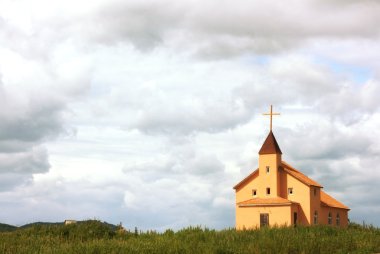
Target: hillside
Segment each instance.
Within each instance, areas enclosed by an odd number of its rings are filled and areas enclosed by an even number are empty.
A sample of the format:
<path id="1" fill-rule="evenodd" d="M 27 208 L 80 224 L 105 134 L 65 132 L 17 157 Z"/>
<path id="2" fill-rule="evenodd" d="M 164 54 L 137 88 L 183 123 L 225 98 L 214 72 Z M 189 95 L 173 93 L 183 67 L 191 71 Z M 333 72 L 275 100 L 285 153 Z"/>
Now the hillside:
<path id="1" fill-rule="evenodd" d="M 12 225 L 0 223 L 0 232 L 7 232 L 12 231 L 17 229 L 17 227 Z"/>
<path id="2" fill-rule="evenodd" d="M 17 226 L 1 223 L 0 224 L 0 232 L 9 232 L 17 230 L 32 228 L 53 228 L 53 226 L 56 226 L 56 228 L 59 228 L 59 226 L 64 226 L 64 222 L 32 222 L 34 223 L 30 223 L 17 227 Z M 95 222 L 109 228 L 114 231 L 119 227 L 117 226 L 106 222 L 102 222 L 95 220 L 85 220 L 83 221 L 77 221 L 76 225 L 77 224 L 84 225 Z"/>
<path id="3" fill-rule="evenodd" d="M 47 226 L 58 225 L 62 225 L 65 223 L 61 222 L 35 222 L 27 224 L 26 224 L 22 226 L 18 227 L 21 228 L 28 228 L 36 226 Z"/>

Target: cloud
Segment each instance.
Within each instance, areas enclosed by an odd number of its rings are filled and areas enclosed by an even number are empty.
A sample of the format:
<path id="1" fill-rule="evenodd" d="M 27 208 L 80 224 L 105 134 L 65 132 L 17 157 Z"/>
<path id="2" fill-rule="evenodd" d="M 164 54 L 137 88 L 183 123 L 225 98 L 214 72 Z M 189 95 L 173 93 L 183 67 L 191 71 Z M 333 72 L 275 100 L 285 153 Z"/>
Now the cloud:
<path id="1" fill-rule="evenodd" d="M 145 55 L 135 52 L 126 46 L 116 53 L 105 49 L 100 53 L 108 55 L 101 60 L 108 63 L 117 62 L 125 62 L 121 66 L 117 65 L 112 68 L 97 63 L 93 71 L 101 82 L 93 84 L 94 90 L 105 91 L 101 96 L 89 98 L 89 102 L 86 106 L 97 115 L 102 114 L 104 118 L 113 119 L 101 124 L 111 124 L 115 123 L 126 130 L 136 129 L 146 134 L 153 135 L 170 135 L 174 136 L 193 135 L 198 132 L 217 132 L 232 128 L 241 123 L 247 122 L 251 116 L 250 110 L 244 106 L 240 98 L 234 97 L 231 93 L 231 89 L 239 84 L 239 79 L 249 70 L 241 70 L 235 66 L 221 63 L 213 64 L 203 64 L 195 65 L 182 57 L 174 59 L 164 52 L 151 55 Z M 222 72 L 223 68 L 231 68 L 229 73 Z M 124 119 L 119 119 L 120 114 L 124 115 Z M 157 59 L 166 63 L 160 64 Z M 215 86 L 220 88 L 215 92 Z M 183 79 L 184 74 L 187 78 Z"/>
<path id="2" fill-rule="evenodd" d="M 215 132 L 232 127 L 238 123 L 248 118 L 248 112 L 239 101 L 220 101 L 216 103 L 205 98 L 195 98 L 191 96 L 186 96 L 183 100 L 174 102 L 169 100 L 164 99 L 155 105 L 161 105 L 158 107 L 148 106 L 145 111 L 141 111 L 138 117 L 135 127 L 145 132 L 150 133 L 185 134 L 197 131 Z"/>
<path id="3" fill-rule="evenodd" d="M 30 142 L 38 141 L 46 137 L 54 135 L 62 130 L 62 122 L 59 109 L 57 109 L 55 105 L 45 105 L 40 108 L 39 106 L 34 107 L 29 105 L 21 106 L 18 113 L 14 111 L 10 114 L 12 111 L 12 106 L 17 106 L 6 104 L 2 109 L 3 122 L 0 131 L 0 140 L 14 140 Z M 31 105 L 35 105 L 32 101 Z"/>
<path id="4" fill-rule="evenodd" d="M 257 76 L 249 82 L 242 85 L 234 90 L 235 96 L 243 101 L 246 108 L 257 108 L 268 104 L 285 105 L 303 105 L 303 107 L 309 107 L 316 108 L 320 113 L 329 116 L 330 120 L 341 122 L 345 125 L 351 125 L 356 124 L 368 116 L 376 112 L 380 104 L 376 97 L 379 87 L 377 79 L 370 79 L 360 83 L 354 82 L 347 76 L 341 73 L 335 71 L 311 57 L 294 57 L 279 57 L 272 61 L 262 68 Z"/>
<path id="5" fill-rule="evenodd" d="M 164 229 L 172 227 L 177 229 L 189 224 L 200 224 L 217 227 L 221 227 L 224 225 L 229 225 L 229 222 L 221 219 L 214 220 L 209 216 L 221 216 L 224 218 L 226 211 L 219 211 L 218 207 L 225 207 L 227 200 L 232 201 L 232 192 L 230 186 L 228 185 L 226 194 L 226 182 L 228 182 L 228 175 L 225 171 L 225 167 L 221 161 L 213 155 L 199 153 L 195 143 L 190 143 L 177 147 L 172 147 L 170 151 L 170 156 L 163 160 L 158 156 L 152 158 L 152 162 L 138 165 L 127 165 L 123 170 L 127 179 L 125 185 L 127 189 L 124 196 L 125 206 L 130 209 L 131 219 L 127 225 L 140 225 L 144 227 L 149 224 L 155 228 Z M 160 220 L 152 220 L 142 223 L 141 221 L 147 218 L 153 218 L 158 216 Z"/>
<path id="6" fill-rule="evenodd" d="M 2 19 L 3 36 L 15 43 L 9 45 L 27 55 L 49 57 L 49 52 L 62 42 L 73 40 L 79 45 L 93 46 L 97 44 L 110 46 L 127 43 L 142 51 L 149 51 L 155 48 L 169 47 L 178 51 L 208 58 L 221 58 L 255 53 L 260 54 L 276 54 L 302 47 L 312 39 L 327 38 L 340 41 L 349 38 L 367 38 L 375 41 L 380 32 L 378 27 L 379 19 L 377 14 L 380 8 L 379 4 L 374 1 L 342 3 L 338 1 L 333 2 L 308 0 L 304 1 L 293 0 L 287 4 L 271 1 L 262 2 L 258 0 L 247 2 L 210 1 L 206 3 L 199 1 L 185 1 L 180 4 L 165 0 L 161 1 L 144 1 L 113 1 L 107 2 L 95 1 L 86 8 L 73 8 L 74 2 L 61 3 L 54 7 L 47 3 L 50 15 L 38 10 L 38 6 L 47 4 L 40 0 L 34 8 L 36 14 L 29 17 L 32 21 L 28 23 L 20 16 L 15 20 Z M 4 6 L 4 16 L 13 10 L 8 6 Z M 27 44 L 20 42 L 28 40 Z"/>
<path id="7" fill-rule="evenodd" d="M 116 224 L 120 222 L 121 218 L 125 219 L 126 208 L 121 206 L 123 199 L 123 186 L 119 185 L 108 186 L 96 185 L 88 181 L 71 181 L 58 176 L 52 177 L 52 175 L 41 174 L 28 182 L 13 188 L 11 192 L 4 190 L 0 193 L 0 197 L 3 208 L 0 214 L 1 221 L 11 221 L 20 225 L 27 223 L 38 221 L 63 221 L 66 219 L 77 219 L 79 220 L 92 219 L 108 220 L 106 221 Z M 109 216 L 111 210 L 113 215 Z M 26 215 L 25 211 L 30 211 Z"/>
<path id="8" fill-rule="evenodd" d="M 1 176 L 0 185 L 1 183 L 0 192 L 6 192 L 12 190 L 17 186 L 23 186 L 32 182 L 32 175 L 29 174 L 29 175 L 17 173 L 9 172 L 2 172 L 0 175 Z M 4 202 L 3 199 L 2 202 Z"/>
<path id="9" fill-rule="evenodd" d="M 294 1 L 286 5 L 275 1 L 255 1 L 232 4 L 226 1 L 210 1 L 206 3 L 195 1 L 184 1 L 181 5 L 166 1 L 155 2 L 149 1 L 132 1 L 128 2 L 114 1 L 81 18 L 77 19 L 75 23 L 84 25 L 78 30 L 91 41 L 107 44 L 121 42 L 130 42 L 137 48 L 143 50 L 169 45 L 184 49 L 206 57 L 230 56 L 254 52 L 261 54 L 267 54 L 276 53 L 298 47 L 311 38 L 330 38 L 339 40 L 348 37 L 375 38 L 380 31 L 377 26 L 379 5 L 374 2 L 370 4 L 348 4 L 343 8 L 338 8 L 334 3 L 330 4 L 323 1 Z"/>
<path id="10" fill-rule="evenodd" d="M 320 98 L 336 92 L 340 88 L 335 84 L 340 80 L 335 74 L 323 66 L 313 62 L 311 58 L 297 57 L 281 57 L 269 63 L 267 67 L 262 68 L 258 73 L 251 81 L 246 83 L 235 89 L 236 96 L 241 97 L 250 109 L 260 106 L 267 105 L 268 103 L 280 105 L 287 104 L 295 104 L 300 103 L 305 105 L 314 106 Z"/>
<path id="11" fill-rule="evenodd" d="M 248 122 L 254 114 L 258 113 L 269 104 L 275 104 L 281 106 L 301 105 L 314 108 L 320 112 L 329 116 L 332 120 L 351 125 L 357 123 L 369 114 L 373 113 L 379 103 L 376 99 L 377 80 L 372 80 L 359 84 L 351 81 L 347 76 L 335 72 L 314 58 L 298 55 L 280 57 L 269 61 L 263 66 L 255 66 L 237 71 L 233 68 L 227 75 L 217 70 L 231 67 L 222 63 L 209 63 L 193 70 L 197 72 L 214 74 L 204 78 L 199 85 L 196 80 L 200 77 L 187 74 L 188 65 L 180 62 L 168 62 L 165 67 L 150 67 L 149 71 L 128 68 L 130 72 L 136 72 L 143 77 L 138 80 L 123 77 L 121 84 L 113 85 L 104 100 L 97 98 L 93 105 L 102 105 L 99 109 L 108 117 L 109 111 L 103 111 L 106 107 L 112 105 L 116 119 L 122 111 L 127 116 L 122 125 L 123 129 L 129 130 L 135 129 L 150 135 L 195 135 L 199 132 L 216 133 L 235 128 L 240 125 Z M 211 77 L 216 77 L 224 74 L 225 78 L 216 83 Z M 145 64 L 155 66 L 148 57 L 143 60 Z M 187 80 L 178 80 L 180 75 L 187 75 Z M 117 76 L 120 72 L 114 70 L 112 74 Z M 212 91 L 216 84 L 219 92 Z M 239 76 L 243 78 L 233 81 Z M 251 71 L 256 75 L 250 75 Z"/>
<path id="12" fill-rule="evenodd" d="M 144 178 L 150 174 L 154 175 L 149 179 L 155 179 L 157 175 L 169 177 L 173 175 L 183 174 L 197 176 L 205 176 L 215 174 L 224 171 L 224 166 L 220 160 L 214 155 L 210 154 L 194 154 L 195 150 L 189 153 L 184 153 L 178 150 L 174 150 L 177 152 L 174 152 L 168 156 L 162 156 L 154 158 L 150 161 L 144 160 L 144 163 L 136 163 L 129 165 L 125 166 L 123 170 L 126 174 L 134 172 L 135 173 L 144 172 Z"/>
<path id="13" fill-rule="evenodd" d="M 365 83 L 359 86 L 349 85 L 342 86 L 339 92 L 332 94 L 328 94 L 321 100 L 320 105 L 320 110 L 324 113 L 331 115 L 333 119 L 338 119 L 349 125 L 356 123 L 365 117 L 371 114 L 375 113 L 380 106 L 380 103 L 376 95 L 380 92 L 380 88 L 379 84 L 377 80 L 370 80 Z"/>
<path id="14" fill-rule="evenodd" d="M 308 124 L 303 126 L 300 126 L 294 130 L 286 130 L 286 138 L 282 143 L 284 148 L 290 156 L 296 160 L 302 159 L 307 160 L 309 159 L 318 160 L 342 159 L 346 157 L 360 156 L 361 155 L 368 154 L 372 140 L 366 133 L 359 133 L 343 131 L 338 126 L 321 120 L 320 122 Z M 280 132 L 284 137 L 285 129 Z"/>
<path id="15" fill-rule="evenodd" d="M 62 131 L 63 120 L 61 115 L 64 104 L 61 98 L 53 93 L 42 91 L 36 92 L 14 84 L 11 88 L 12 81 L 8 80 L 10 84 L 6 83 L 1 87 L 1 94 L 3 105 L 0 110 L 0 116 L 2 120 L 0 127 L 0 142 L 7 142 L 14 141 L 17 143 L 16 147 L 22 144 L 33 143 L 37 143 L 49 136 L 53 136 Z"/>
<path id="16" fill-rule="evenodd" d="M 47 161 L 47 151 L 42 148 L 35 148 L 30 151 L 26 152 L 0 154 L 0 172 L 13 172 L 21 174 L 24 173 L 37 173 L 46 172 L 50 166 Z"/>
<path id="17" fill-rule="evenodd" d="M 62 75 L 65 73 L 62 59 L 57 59 L 57 65 L 52 67 L 48 63 L 26 58 L 17 52 L 1 48 L 0 53 L 1 57 L 0 94 L 2 105 L 0 109 L 0 172 L 8 181 L 5 186 L 13 187 L 30 182 L 33 174 L 47 172 L 50 167 L 48 152 L 44 144 L 67 132 L 69 128 L 66 124 L 65 119 L 67 115 L 67 105 L 74 98 L 84 93 L 87 82 L 80 83 L 85 68 L 80 68 L 68 75 Z M 21 70 L 21 74 L 16 70 Z M 64 82 L 65 86 L 61 87 Z"/>
<path id="18" fill-rule="evenodd" d="M 378 18 L 377 11 L 380 7 L 377 3 L 346 5 L 344 9 L 339 5 L 330 5 L 322 1 L 295 1 L 285 4 L 274 1 L 253 1 L 244 4 L 230 3 L 226 1 L 212 1 L 205 4 L 196 6 L 191 13 L 193 29 L 199 33 L 197 39 L 203 43 L 202 51 L 207 55 L 210 51 L 220 55 L 233 49 L 236 53 L 243 54 L 254 52 L 261 54 L 268 54 L 281 52 L 304 46 L 310 39 L 327 38 L 334 40 L 339 40 L 349 37 L 370 38 L 374 40 L 379 33 L 377 25 Z M 234 40 L 236 44 L 228 43 Z"/>
<path id="19" fill-rule="evenodd" d="M 114 2 L 105 5 L 82 23 L 85 36 L 90 40 L 106 44 L 113 44 L 122 41 L 129 41 L 137 48 L 144 51 L 163 44 L 167 33 L 181 25 L 183 15 L 184 7 L 175 3 L 167 1 L 155 2 L 157 1 L 130 1 L 126 2 L 120 1 Z"/>

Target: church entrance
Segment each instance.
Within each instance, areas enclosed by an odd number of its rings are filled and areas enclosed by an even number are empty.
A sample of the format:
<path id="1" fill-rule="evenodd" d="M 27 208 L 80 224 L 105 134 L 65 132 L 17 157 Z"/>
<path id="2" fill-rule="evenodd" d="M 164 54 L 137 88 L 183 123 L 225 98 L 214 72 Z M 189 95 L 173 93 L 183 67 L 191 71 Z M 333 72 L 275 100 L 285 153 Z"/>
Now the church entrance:
<path id="1" fill-rule="evenodd" d="M 293 217 L 294 226 L 298 225 L 297 224 L 297 212 L 294 212 Z"/>
<path id="2" fill-rule="evenodd" d="M 267 213 L 263 213 L 261 214 L 260 215 L 260 227 L 270 226 L 269 225 L 269 214 Z"/>

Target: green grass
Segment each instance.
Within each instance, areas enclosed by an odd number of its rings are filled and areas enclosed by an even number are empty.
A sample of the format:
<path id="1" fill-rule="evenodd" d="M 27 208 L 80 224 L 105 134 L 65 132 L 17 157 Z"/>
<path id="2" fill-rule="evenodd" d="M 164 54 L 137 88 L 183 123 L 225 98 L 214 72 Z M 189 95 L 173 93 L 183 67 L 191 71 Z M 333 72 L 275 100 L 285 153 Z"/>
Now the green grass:
<path id="1" fill-rule="evenodd" d="M 153 231 L 137 234 L 133 232 L 126 232 L 118 229 L 111 225 L 92 220 L 76 224 L 67 225 L 51 224 L 52 225 L 38 224 L 32 225 L 26 228 L 20 228 L 13 231 L 0 233 L 0 253 L 110 253 L 216 253 L 220 254 L 225 253 L 330 253 L 375 253 L 380 252 L 380 229 L 372 227 L 365 227 L 352 223 L 348 229 L 341 229 L 320 226 L 316 227 L 305 227 L 289 228 L 285 227 L 273 228 L 267 228 L 259 230 L 236 231 L 232 229 L 218 231 L 194 227 L 185 228 L 176 232 L 169 230 L 159 233 Z"/>

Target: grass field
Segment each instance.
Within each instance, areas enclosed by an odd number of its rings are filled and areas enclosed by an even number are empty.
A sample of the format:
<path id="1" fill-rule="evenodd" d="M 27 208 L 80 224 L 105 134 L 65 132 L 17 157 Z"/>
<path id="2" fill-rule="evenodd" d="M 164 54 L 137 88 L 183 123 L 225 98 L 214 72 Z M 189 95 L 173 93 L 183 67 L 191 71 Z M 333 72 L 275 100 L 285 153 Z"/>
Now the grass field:
<path id="1" fill-rule="evenodd" d="M 91 220 L 80 223 L 68 225 L 50 224 L 34 224 L 27 227 L 11 229 L 7 232 L 0 232 L 0 253 L 101 253 L 221 253 L 329 253 L 380 253 L 380 229 L 372 227 L 365 227 L 352 223 L 348 229 L 341 229 L 320 226 L 316 227 L 278 228 L 267 228 L 259 230 L 236 231 L 232 229 L 218 231 L 195 227 L 190 227 L 175 232 L 168 230 L 163 233 L 158 233 L 153 231 L 141 233 L 124 231 L 96 220 Z"/>

